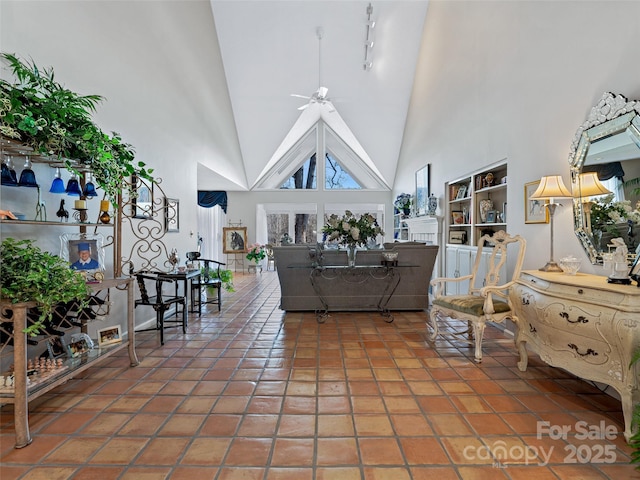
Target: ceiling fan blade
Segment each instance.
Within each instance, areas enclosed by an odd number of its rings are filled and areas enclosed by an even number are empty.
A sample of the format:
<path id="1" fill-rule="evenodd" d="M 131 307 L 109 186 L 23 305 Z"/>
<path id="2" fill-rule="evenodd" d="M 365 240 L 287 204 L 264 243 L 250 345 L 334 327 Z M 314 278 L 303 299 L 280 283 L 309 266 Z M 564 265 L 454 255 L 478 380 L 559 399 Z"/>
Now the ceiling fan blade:
<path id="1" fill-rule="evenodd" d="M 294 97 L 301 98 L 309 100 L 311 97 L 298 94 L 290 94 L 290 96 Z"/>
<path id="2" fill-rule="evenodd" d="M 299 106 L 297 110 L 302 110 L 306 109 L 309 105 L 310 104 L 305 104 L 300 107 Z"/>

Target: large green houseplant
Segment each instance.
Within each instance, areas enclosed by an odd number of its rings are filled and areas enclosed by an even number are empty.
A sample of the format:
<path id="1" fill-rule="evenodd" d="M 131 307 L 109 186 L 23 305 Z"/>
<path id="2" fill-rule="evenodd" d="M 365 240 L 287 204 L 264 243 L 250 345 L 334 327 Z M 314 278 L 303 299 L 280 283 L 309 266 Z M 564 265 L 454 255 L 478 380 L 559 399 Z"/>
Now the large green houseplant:
<path id="1" fill-rule="evenodd" d="M 69 268 L 69 264 L 60 257 L 43 251 L 30 240 L 16 240 L 12 238 L 6 238 L 0 246 L 0 275 L 1 281 L 0 300 L 9 303 L 35 302 L 40 312 L 39 318 L 26 328 L 26 333 L 33 335 L 37 334 L 51 317 L 53 309 L 58 303 L 77 301 L 84 308 L 91 291 L 86 283 L 85 278 L 78 272 Z"/>
<path id="2" fill-rule="evenodd" d="M 115 206 L 118 194 L 124 189 L 135 195 L 133 186 L 121 180 L 132 175 L 152 180 L 152 169 L 148 169 L 143 162 L 134 162 L 135 154 L 132 146 L 123 142 L 118 133 L 106 134 L 92 121 L 92 115 L 103 97 L 96 95 L 80 95 L 64 87 L 56 81 L 53 68 L 40 69 L 33 61 L 26 63 L 13 54 L 1 53 L 0 57 L 9 67 L 15 78 L 14 84 L 0 78 L 0 133 L 32 148 L 35 153 L 63 163 L 67 169 L 77 174 L 86 169 L 93 171 L 95 183 L 102 188 Z"/>

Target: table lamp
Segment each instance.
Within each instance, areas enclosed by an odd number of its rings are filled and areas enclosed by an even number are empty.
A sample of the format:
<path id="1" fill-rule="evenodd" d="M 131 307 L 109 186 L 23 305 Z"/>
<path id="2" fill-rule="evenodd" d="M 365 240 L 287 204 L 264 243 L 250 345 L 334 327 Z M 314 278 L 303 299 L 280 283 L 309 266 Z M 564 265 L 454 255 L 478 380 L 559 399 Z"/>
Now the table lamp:
<path id="1" fill-rule="evenodd" d="M 562 272 L 561 267 L 555 262 L 553 249 L 554 247 L 554 215 L 556 207 L 561 204 L 554 202 L 554 199 L 574 198 L 572 194 L 564 184 L 561 175 L 554 175 L 552 176 L 545 176 L 541 178 L 539 185 L 535 192 L 531 195 L 530 199 L 539 200 L 547 200 L 550 202 L 545 205 L 549 212 L 550 220 L 550 259 L 545 266 L 539 269 L 540 271 L 551 272 Z"/>
<path id="2" fill-rule="evenodd" d="M 585 217 L 585 222 L 586 230 L 591 234 L 591 207 L 593 203 L 590 199 L 590 197 L 608 194 L 612 194 L 600 181 L 596 172 L 590 172 L 586 173 L 583 173 L 578 176 L 578 190 L 574 194 L 581 199 L 583 205 L 583 209 Z"/>

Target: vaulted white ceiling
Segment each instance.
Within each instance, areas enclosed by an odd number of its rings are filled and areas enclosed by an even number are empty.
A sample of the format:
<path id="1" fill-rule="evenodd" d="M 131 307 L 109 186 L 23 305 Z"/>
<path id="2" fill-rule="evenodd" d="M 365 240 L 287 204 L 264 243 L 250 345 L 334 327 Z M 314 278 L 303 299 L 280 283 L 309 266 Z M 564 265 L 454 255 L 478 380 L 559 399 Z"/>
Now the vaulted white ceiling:
<path id="1" fill-rule="evenodd" d="M 321 86 L 327 87 L 333 104 L 387 185 L 393 185 L 409 104 L 428 2 L 415 0 L 373 1 L 226 1 L 210 0 L 243 163 L 235 166 L 234 178 L 246 177 L 246 184 L 238 187 L 249 189 L 256 181 L 302 113 L 297 109 L 307 102 L 290 94 L 311 95 Z M 369 71 L 364 68 L 367 10 L 370 3 L 373 9 L 372 18 L 376 23 L 374 31 L 373 66 Z M 212 166 L 210 173 L 199 168 L 199 174 L 220 175 Z M 317 28 L 322 27 L 323 34 L 319 44 Z"/>

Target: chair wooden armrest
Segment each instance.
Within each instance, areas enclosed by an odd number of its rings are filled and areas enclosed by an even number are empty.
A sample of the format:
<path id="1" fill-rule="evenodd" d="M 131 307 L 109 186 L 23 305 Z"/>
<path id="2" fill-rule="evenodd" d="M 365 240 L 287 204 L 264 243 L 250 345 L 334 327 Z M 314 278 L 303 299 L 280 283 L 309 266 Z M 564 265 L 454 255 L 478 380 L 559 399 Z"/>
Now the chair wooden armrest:
<path id="1" fill-rule="evenodd" d="M 465 275 L 465 276 L 449 278 L 450 277 L 441 277 L 435 278 L 430 281 L 430 285 L 433 287 L 434 295 L 436 298 L 441 296 L 447 283 L 455 283 L 471 279 L 473 275 Z"/>

